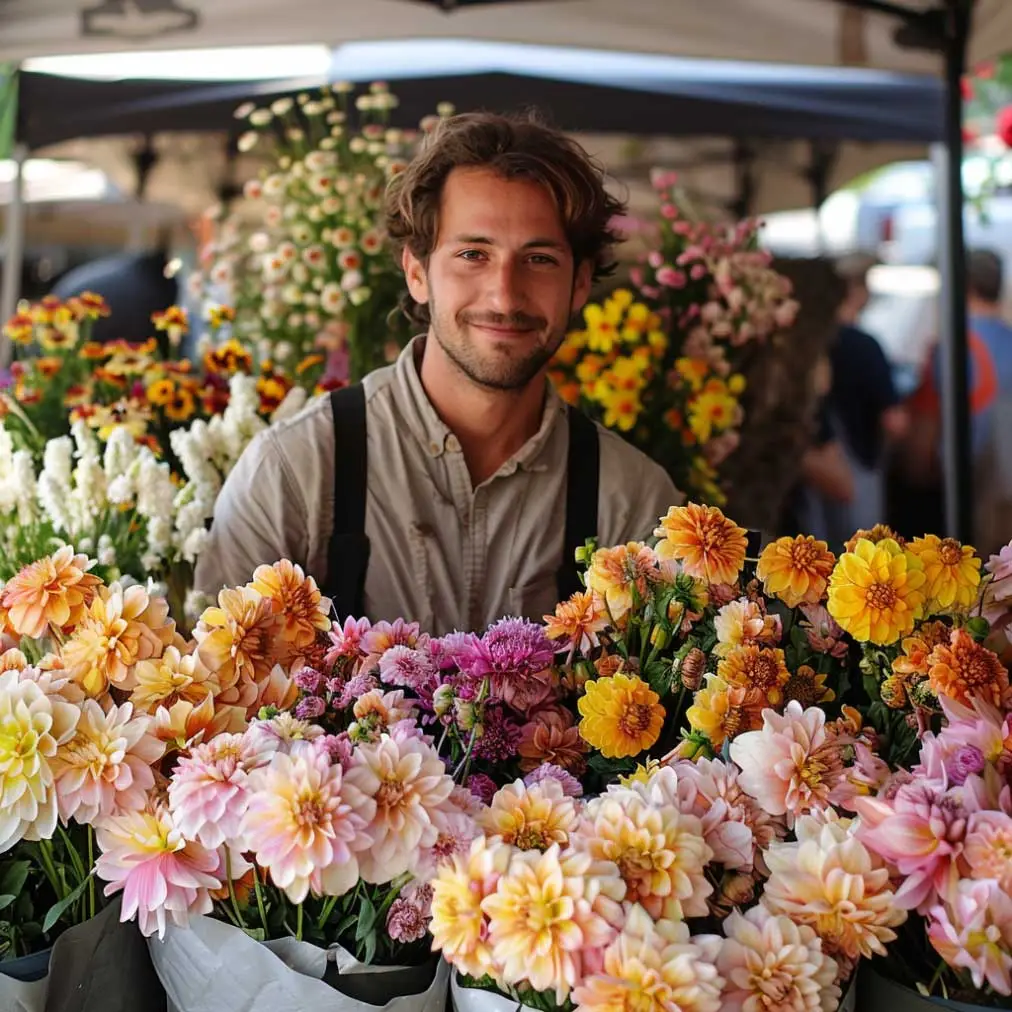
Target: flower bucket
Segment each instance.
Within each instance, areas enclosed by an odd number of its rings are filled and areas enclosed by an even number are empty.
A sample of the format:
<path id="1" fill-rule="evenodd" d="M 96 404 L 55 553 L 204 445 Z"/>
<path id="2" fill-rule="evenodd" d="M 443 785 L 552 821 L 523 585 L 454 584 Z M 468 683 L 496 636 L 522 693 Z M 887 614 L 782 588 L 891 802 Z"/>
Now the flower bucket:
<path id="1" fill-rule="evenodd" d="M 952 1012 L 981 1012 L 989 1006 L 952 1001 L 937 997 L 927 998 L 910 989 L 892 981 L 867 967 L 861 970 L 858 987 L 859 997 L 859 1007 L 862 1012 L 939 1012 L 939 1010 L 952 1010 Z"/>
<path id="2" fill-rule="evenodd" d="M 164 940 L 149 938 L 148 947 L 154 967 L 168 997 L 167 1012 L 342 1012 L 374 1012 L 378 1007 L 388 1012 L 444 1012 L 450 968 L 442 960 L 419 967 L 385 967 L 362 964 L 339 945 L 326 949 L 290 938 L 262 943 L 235 927 L 208 917 L 192 918 L 189 928 L 168 927 Z"/>
<path id="3" fill-rule="evenodd" d="M 0 1012 L 43 1012 L 46 1001 L 51 948 L 25 956 L 0 962 Z"/>

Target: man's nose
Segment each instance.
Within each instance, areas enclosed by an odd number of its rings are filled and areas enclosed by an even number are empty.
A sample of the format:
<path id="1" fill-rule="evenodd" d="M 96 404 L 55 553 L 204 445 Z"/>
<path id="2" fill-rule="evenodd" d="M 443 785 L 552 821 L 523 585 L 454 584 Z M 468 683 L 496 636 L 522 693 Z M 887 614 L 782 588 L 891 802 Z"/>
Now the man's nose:
<path id="1" fill-rule="evenodd" d="M 497 312 L 507 314 L 522 309 L 524 304 L 524 297 L 520 266 L 510 259 L 498 262 L 488 274 L 488 284 L 487 299 L 490 308 Z"/>

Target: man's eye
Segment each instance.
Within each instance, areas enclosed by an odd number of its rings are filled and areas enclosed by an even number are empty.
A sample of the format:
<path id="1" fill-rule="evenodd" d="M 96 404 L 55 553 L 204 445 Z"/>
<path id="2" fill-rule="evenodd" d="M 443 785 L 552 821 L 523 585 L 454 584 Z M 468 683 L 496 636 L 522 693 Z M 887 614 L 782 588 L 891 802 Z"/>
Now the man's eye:
<path id="1" fill-rule="evenodd" d="M 473 249 L 467 249 L 458 254 L 458 257 L 471 261 L 476 262 L 485 257 L 484 251 Z"/>
<path id="2" fill-rule="evenodd" d="M 541 265 L 557 265 L 557 261 L 554 257 L 544 254 L 532 254 L 530 258 L 529 258 L 531 262 Z"/>

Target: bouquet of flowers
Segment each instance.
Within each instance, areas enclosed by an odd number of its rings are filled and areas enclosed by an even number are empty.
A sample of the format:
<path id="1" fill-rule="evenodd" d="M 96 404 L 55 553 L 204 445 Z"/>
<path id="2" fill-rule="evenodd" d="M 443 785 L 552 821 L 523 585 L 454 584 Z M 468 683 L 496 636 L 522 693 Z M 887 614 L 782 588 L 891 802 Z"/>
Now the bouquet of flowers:
<path id="1" fill-rule="evenodd" d="M 590 303 L 583 312 L 584 327 L 569 334 L 555 357 L 552 374 L 564 399 L 584 407 L 603 424 L 618 431 L 668 470 L 677 487 L 691 498 L 718 505 L 725 501 L 719 467 L 736 448 L 744 416 L 741 403 L 752 355 L 793 323 L 798 306 L 791 296 L 790 282 L 769 268 L 770 257 L 757 245 L 758 222 L 746 221 L 730 228 L 689 219 L 676 192 L 672 174 L 657 174 L 654 180 L 660 202 L 660 243 L 631 273 L 632 289 L 619 288 L 601 303 Z"/>
<path id="2" fill-rule="evenodd" d="M 193 278 L 194 290 L 223 289 L 235 310 L 235 335 L 262 359 L 286 366 L 299 362 L 295 380 L 311 391 L 326 370 L 328 355 L 340 380 L 353 382 L 394 358 L 411 335 L 407 321 L 397 313 L 403 282 L 402 272 L 386 246 L 382 204 L 387 181 L 404 168 L 416 149 L 419 132 L 394 129 L 386 125 L 398 99 L 380 82 L 352 100 L 353 86 L 341 84 L 275 101 L 268 109 L 245 105 L 235 113 L 251 127 L 239 140 L 240 150 L 267 149 L 268 165 L 244 186 L 244 197 L 218 226 L 215 236 L 203 252 L 204 273 Z"/>

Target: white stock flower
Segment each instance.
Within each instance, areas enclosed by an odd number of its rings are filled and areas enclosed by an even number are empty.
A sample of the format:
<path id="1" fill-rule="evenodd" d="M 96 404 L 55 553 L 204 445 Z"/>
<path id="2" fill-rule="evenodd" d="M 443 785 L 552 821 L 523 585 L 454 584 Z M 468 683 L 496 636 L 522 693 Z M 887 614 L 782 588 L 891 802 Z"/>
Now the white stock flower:
<path id="1" fill-rule="evenodd" d="M 103 461 L 106 474 L 109 479 L 114 479 L 126 473 L 137 454 L 137 444 L 127 428 L 123 427 L 116 427 L 111 433 L 105 447 Z"/>

